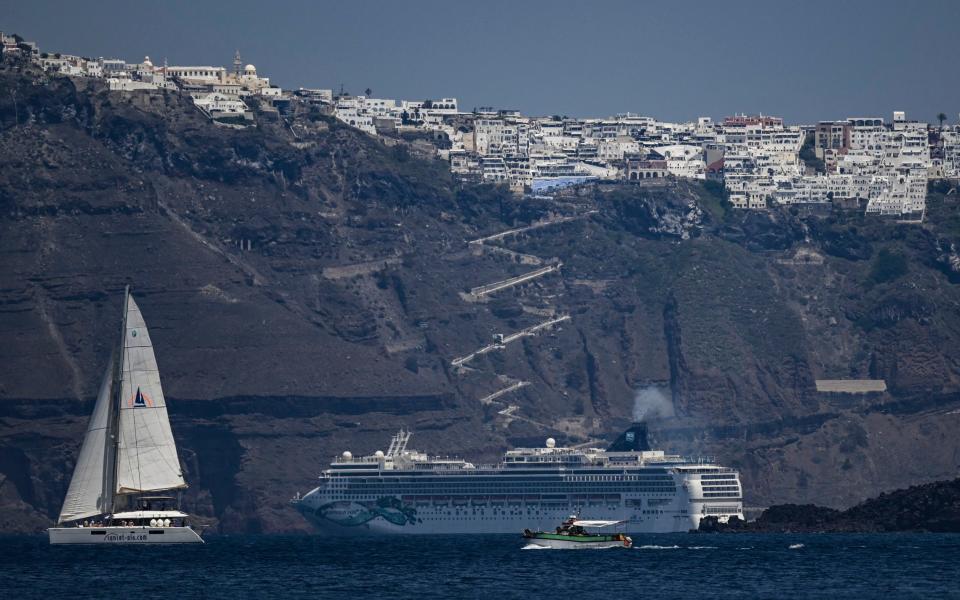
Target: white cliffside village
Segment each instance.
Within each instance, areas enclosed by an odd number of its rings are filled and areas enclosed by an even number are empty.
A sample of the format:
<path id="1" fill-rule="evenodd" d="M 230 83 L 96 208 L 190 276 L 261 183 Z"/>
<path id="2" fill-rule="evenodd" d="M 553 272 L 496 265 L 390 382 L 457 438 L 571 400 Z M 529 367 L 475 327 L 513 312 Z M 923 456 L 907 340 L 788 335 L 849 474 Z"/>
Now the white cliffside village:
<path id="1" fill-rule="evenodd" d="M 244 98 L 257 97 L 268 101 L 283 98 L 282 89 L 270 83 L 269 78 L 259 76 L 253 64 L 243 65 L 238 51 L 235 55 L 232 70 L 211 66 L 191 66 L 155 65 L 148 56 L 138 63 L 129 63 L 120 59 L 102 57 L 95 59 L 60 53 L 51 54 L 38 52 L 34 43 L 31 48 L 31 56 L 46 72 L 75 77 L 91 77 L 105 80 L 110 90 L 124 92 L 170 90 L 178 90 L 189 93 L 195 105 L 209 117 L 219 121 L 253 121 L 253 113 Z M 11 51 L 17 51 L 15 40 L 10 37 Z M 7 36 L 3 36 L 4 52 L 8 51 Z"/>
<path id="2" fill-rule="evenodd" d="M 895 111 L 890 122 L 880 117 L 855 117 L 806 125 L 786 125 L 781 118 L 763 115 L 734 115 L 717 122 L 707 116 L 679 124 L 627 113 L 601 119 L 522 115 L 517 111 L 482 107 L 464 113 L 455 98 L 411 101 L 372 97 L 370 89 L 360 96 L 326 89 L 303 89 L 286 93 L 235 54 L 232 67 L 154 65 L 147 56 L 142 62 L 41 53 L 35 43 L 0 33 L 4 52 L 25 54 L 52 74 L 106 79 L 109 89 L 120 92 L 175 90 L 189 93 L 196 107 L 215 121 L 236 126 L 254 122 L 253 108 L 282 115 L 292 101 L 312 105 L 346 124 L 374 136 L 411 138 L 428 142 L 456 176 L 466 180 L 508 185 L 516 193 L 535 193 L 592 180 L 619 180 L 648 184 L 676 178 L 711 180 L 721 183 L 733 208 L 761 210 L 774 205 L 833 204 L 877 215 L 923 219 L 928 179 L 960 179 L 960 125 L 938 126 L 907 120 L 905 112 Z"/>
<path id="3" fill-rule="evenodd" d="M 924 213 L 927 182 L 930 178 L 960 179 L 960 126 L 937 128 L 922 122 L 907 120 L 904 112 L 896 111 L 890 123 L 879 117 L 827 121 L 812 125 L 785 125 L 781 117 L 737 115 L 716 122 L 705 116 L 693 122 L 671 123 L 627 113 L 604 119 L 524 116 L 515 111 L 484 108 L 461 113 L 454 98 L 416 102 L 333 94 L 326 90 L 336 118 L 373 135 L 392 135 L 418 131 L 430 134 L 440 157 L 449 161 L 452 172 L 462 178 L 482 182 L 507 184 L 517 192 L 537 192 L 590 180 L 660 181 L 664 178 L 712 179 L 722 183 L 733 207 L 743 209 L 763 209 L 772 205 L 811 204 L 838 204 L 850 208 L 862 208 L 869 214 L 919 217 Z"/>

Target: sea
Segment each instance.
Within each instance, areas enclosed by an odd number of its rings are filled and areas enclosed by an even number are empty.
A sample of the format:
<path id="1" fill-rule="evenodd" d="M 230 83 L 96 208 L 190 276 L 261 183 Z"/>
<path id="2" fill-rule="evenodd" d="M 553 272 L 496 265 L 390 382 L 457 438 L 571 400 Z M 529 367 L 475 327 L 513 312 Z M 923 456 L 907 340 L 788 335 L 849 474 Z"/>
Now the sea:
<path id="1" fill-rule="evenodd" d="M 194 598 L 345 598 L 481 598 L 485 600 L 557 598 L 685 598 L 839 598 L 846 600 L 866 598 L 960 598 L 960 535 L 936 534 L 698 534 L 636 536 L 634 549 L 552 550 L 527 547 L 520 536 L 457 536 L 336 539 L 305 536 L 210 536 L 205 545 L 173 546 L 49 546 L 45 536 L 0 537 L 0 599 L 106 598 L 183 600 Z"/>

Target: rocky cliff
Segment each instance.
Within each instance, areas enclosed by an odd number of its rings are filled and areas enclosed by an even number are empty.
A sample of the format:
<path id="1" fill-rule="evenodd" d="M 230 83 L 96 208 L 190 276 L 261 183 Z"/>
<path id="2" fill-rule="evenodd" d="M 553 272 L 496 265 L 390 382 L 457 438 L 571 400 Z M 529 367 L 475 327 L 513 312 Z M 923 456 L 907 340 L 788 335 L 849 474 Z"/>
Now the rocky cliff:
<path id="1" fill-rule="evenodd" d="M 184 504 L 225 532 L 295 531 L 306 527 L 285 500 L 308 489 L 334 453 L 380 450 L 401 424 L 416 431 L 412 445 L 426 451 L 490 460 L 507 447 L 556 437 L 562 444 L 611 439 L 632 417 L 635 395 L 665 397 L 649 415 L 653 445 L 681 452 L 710 454 L 743 471 L 748 505 L 790 501 L 847 506 L 886 489 L 953 476 L 958 466 L 960 407 L 960 276 L 958 196 L 935 188 L 926 224 L 900 224 L 839 212 L 733 213 L 715 188 L 675 181 L 656 187 L 594 185 L 551 199 L 515 198 L 498 188 L 459 185 L 418 143 L 375 139 L 332 121 L 311 106 L 295 104 L 287 117 L 259 111 L 254 127 L 239 129 L 212 123 L 177 93 L 111 93 L 91 81 L 46 77 L 22 65 L 5 64 L 0 76 L 0 493 L 0 529 L 39 530 L 58 514 L 104 365 L 116 337 L 123 287 L 130 284 L 151 329 L 189 488 Z M 883 378 L 889 391 L 864 395 L 818 394 L 815 379 Z M 516 331 L 567 315 L 571 318 L 453 367 L 452 361 Z M 472 289 L 560 263 L 560 269 L 490 294 Z M 486 403 L 480 399 L 520 381 L 530 384 Z M 474 244 L 468 242 L 512 229 L 523 230 Z"/>

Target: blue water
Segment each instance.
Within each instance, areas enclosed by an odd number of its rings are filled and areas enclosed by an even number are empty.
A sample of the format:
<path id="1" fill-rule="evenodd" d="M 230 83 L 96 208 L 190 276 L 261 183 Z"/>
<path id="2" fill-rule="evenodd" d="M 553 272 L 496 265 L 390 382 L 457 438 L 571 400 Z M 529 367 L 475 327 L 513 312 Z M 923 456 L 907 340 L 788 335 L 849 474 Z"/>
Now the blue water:
<path id="1" fill-rule="evenodd" d="M 960 535 L 908 534 L 866 535 L 679 535 L 637 536 L 635 549 L 583 550 L 524 550 L 520 536 L 429 537 L 334 540 L 311 537 L 210 537 L 204 546 L 152 547 L 49 547 L 44 536 L 0 538 L 0 598 L 129 598 L 328 598 L 482 598 L 489 600 L 512 598 L 719 598 L 933 598 L 960 597 Z"/>

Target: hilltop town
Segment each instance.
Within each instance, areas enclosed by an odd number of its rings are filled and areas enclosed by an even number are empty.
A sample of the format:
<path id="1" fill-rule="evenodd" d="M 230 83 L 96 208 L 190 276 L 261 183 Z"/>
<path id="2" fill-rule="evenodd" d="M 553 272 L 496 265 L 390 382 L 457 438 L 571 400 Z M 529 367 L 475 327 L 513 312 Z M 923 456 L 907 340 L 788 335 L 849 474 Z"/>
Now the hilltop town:
<path id="1" fill-rule="evenodd" d="M 464 180 L 508 185 L 514 193 L 537 193 L 594 180 L 655 183 L 671 177 L 721 182 L 733 208 L 755 210 L 777 205 L 818 204 L 865 211 L 869 215 L 923 220 L 929 179 L 960 179 L 960 124 L 944 128 L 945 114 L 939 115 L 939 126 L 908 119 L 903 111 L 894 111 L 891 121 L 875 116 L 823 121 L 807 125 L 787 125 L 782 118 L 763 115 L 733 115 L 718 122 L 707 116 L 691 122 L 673 123 L 628 113 L 600 119 L 521 115 L 518 111 L 483 107 L 463 112 L 456 98 L 401 100 L 371 97 L 371 89 L 360 95 L 326 89 L 283 90 L 235 55 L 232 67 L 156 65 L 146 56 L 140 63 L 41 52 L 35 43 L 2 34 L 3 52 L 24 54 L 51 74 L 104 79 L 110 90 L 131 94 L 175 89 L 189 94 L 198 110 L 225 126 L 242 127 L 254 124 L 254 110 L 282 119 L 304 105 L 381 139 L 412 138 L 427 142 L 456 176 Z"/>

